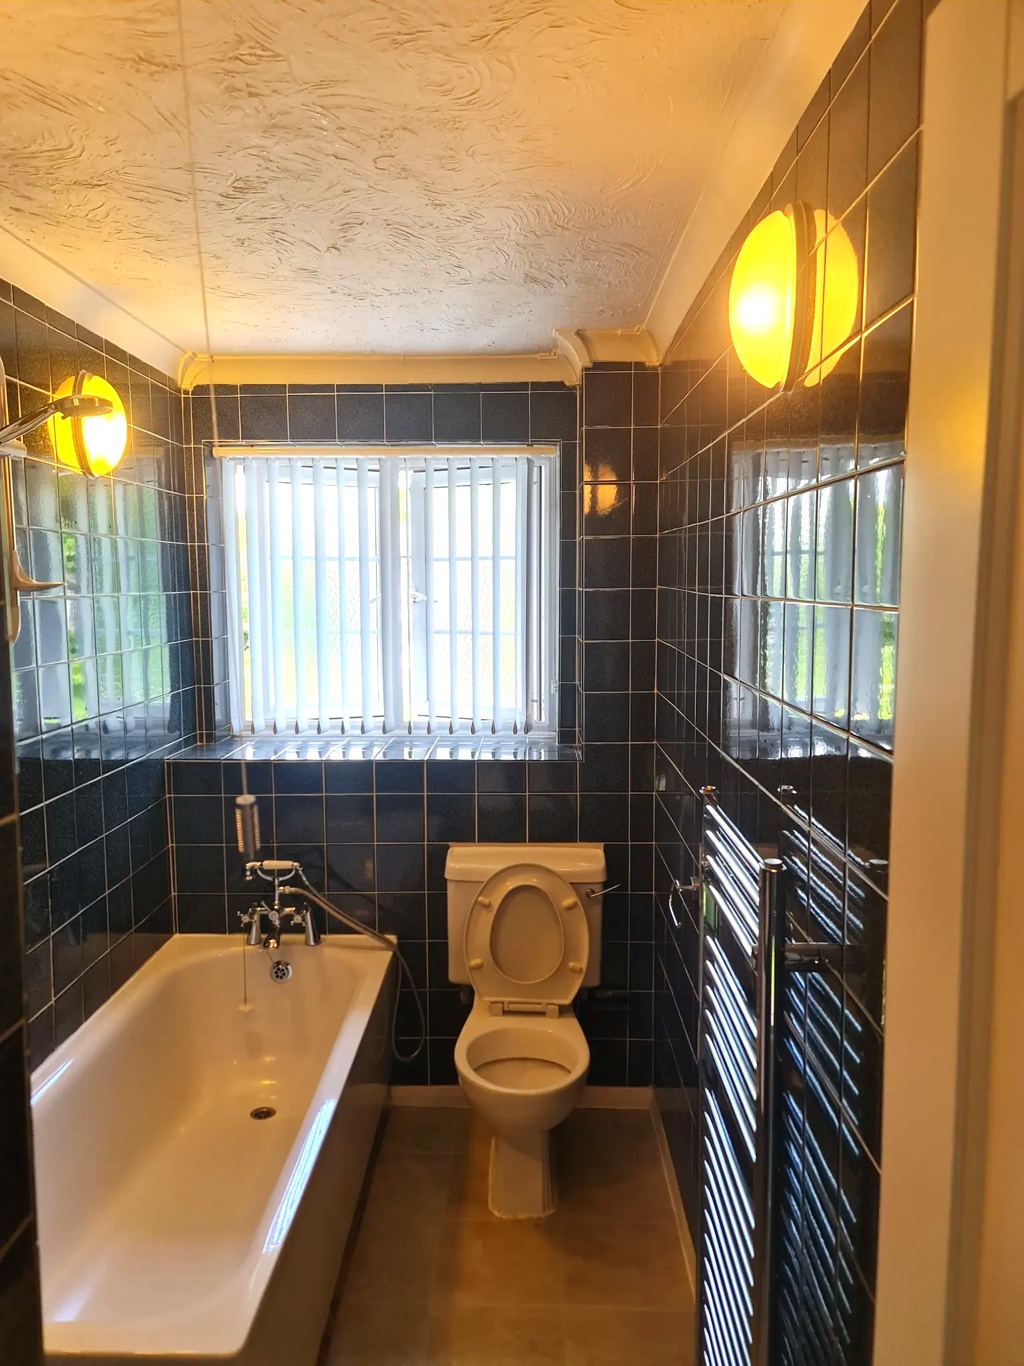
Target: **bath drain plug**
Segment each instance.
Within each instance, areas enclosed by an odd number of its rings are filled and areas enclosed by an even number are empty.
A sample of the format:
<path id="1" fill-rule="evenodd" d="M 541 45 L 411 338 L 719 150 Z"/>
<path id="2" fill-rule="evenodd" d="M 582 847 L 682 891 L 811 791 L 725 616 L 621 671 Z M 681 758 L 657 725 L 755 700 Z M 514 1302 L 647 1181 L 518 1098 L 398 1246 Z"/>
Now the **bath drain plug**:
<path id="1" fill-rule="evenodd" d="M 257 1120 L 265 1120 L 271 1118 L 276 1114 L 276 1110 L 272 1107 L 266 1106 L 261 1106 L 254 1109 L 250 1112 L 250 1118 Z"/>

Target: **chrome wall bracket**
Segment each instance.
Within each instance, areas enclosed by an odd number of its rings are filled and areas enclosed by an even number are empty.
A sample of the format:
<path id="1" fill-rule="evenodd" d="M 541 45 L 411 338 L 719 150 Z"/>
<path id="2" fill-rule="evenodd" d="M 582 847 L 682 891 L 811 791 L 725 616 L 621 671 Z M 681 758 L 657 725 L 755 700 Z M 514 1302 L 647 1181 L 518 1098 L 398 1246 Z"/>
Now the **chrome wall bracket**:
<path id="1" fill-rule="evenodd" d="M 0 590 L 3 596 L 4 636 L 6 642 L 13 643 L 19 635 L 21 621 L 20 598 L 21 593 L 46 591 L 63 586 L 60 581 L 39 581 L 32 578 L 22 566 L 17 548 L 12 459 L 23 459 L 26 453 L 23 442 L 18 438 L 0 444 L 0 544 Z M 0 431 L 9 426 L 5 369 L 0 360 Z"/>
<path id="2" fill-rule="evenodd" d="M 800 973 L 808 973 L 819 972 L 830 967 L 840 972 L 843 970 L 844 950 L 842 944 L 809 942 L 807 943 L 786 944 L 784 951 L 784 964 L 787 970 Z"/>

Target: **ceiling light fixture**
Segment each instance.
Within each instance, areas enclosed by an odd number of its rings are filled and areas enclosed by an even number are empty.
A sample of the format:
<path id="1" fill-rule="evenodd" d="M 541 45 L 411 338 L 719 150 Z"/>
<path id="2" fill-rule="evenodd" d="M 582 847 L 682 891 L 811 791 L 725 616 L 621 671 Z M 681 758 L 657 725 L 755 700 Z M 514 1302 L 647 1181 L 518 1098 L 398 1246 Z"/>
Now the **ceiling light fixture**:
<path id="1" fill-rule="evenodd" d="M 805 387 L 819 384 L 841 358 L 839 349 L 853 330 L 859 306 L 860 275 L 857 254 L 844 227 L 825 210 L 815 210 L 800 201 L 767 215 L 752 230 L 741 247 L 732 275 L 729 294 L 729 331 L 741 365 L 764 388 L 790 390 L 802 376 Z"/>

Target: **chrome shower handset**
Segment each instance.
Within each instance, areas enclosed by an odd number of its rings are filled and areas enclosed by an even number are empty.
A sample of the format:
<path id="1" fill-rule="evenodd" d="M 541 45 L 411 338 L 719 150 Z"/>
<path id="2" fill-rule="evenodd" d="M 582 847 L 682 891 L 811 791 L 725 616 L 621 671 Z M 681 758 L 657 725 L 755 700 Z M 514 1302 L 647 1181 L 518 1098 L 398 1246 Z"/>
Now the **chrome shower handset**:
<path id="1" fill-rule="evenodd" d="M 254 861 L 261 847 L 259 814 L 256 798 L 250 794 L 244 793 L 235 798 L 235 808 L 236 838 L 238 852 L 244 855 L 247 860 Z"/>

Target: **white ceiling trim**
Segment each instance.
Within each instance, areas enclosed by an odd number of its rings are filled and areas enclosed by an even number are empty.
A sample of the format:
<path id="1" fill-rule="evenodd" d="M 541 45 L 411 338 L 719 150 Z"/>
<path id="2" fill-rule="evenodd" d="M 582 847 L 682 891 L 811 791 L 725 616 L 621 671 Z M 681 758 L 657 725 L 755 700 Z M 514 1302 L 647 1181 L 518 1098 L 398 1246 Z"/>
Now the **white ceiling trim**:
<path id="1" fill-rule="evenodd" d="M 635 326 L 628 328 L 600 329 L 582 329 L 580 333 L 593 362 L 634 362 L 654 366 L 659 363 L 660 358 L 654 337 L 646 327 Z"/>
<path id="2" fill-rule="evenodd" d="M 562 350 L 536 354 L 452 355 L 287 355 L 185 356 L 178 377 L 183 389 L 210 383 L 239 384 L 421 384 L 523 382 L 561 382 L 574 387 L 579 381 L 579 370 Z"/>
<path id="3" fill-rule="evenodd" d="M 176 376 L 190 357 L 179 344 L 165 337 L 116 303 L 104 294 L 17 237 L 7 229 L 0 227 L 0 276 L 36 298 L 49 307 L 84 326 L 169 376 Z"/>
<path id="4" fill-rule="evenodd" d="M 572 368 L 576 383 L 580 382 L 583 370 L 598 362 L 629 362 L 656 366 L 660 359 L 654 338 L 646 328 L 637 326 L 628 328 L 600 329 L 557 329 L 555 336 L 558 349 Z"/>
<path id="5" fill-rule="evenodd" d="M 658 363 L 665 357 L 684 318 L 721 252 L 764 183 L 805 110 L 863 10 L 865 0 L 791 0 L 757 67 L 734 125 L 719 156 L 714 161 L 696 207 L 686 223 L 671 254 L 646 315 L 646 329 L 653 339 Z"/>

